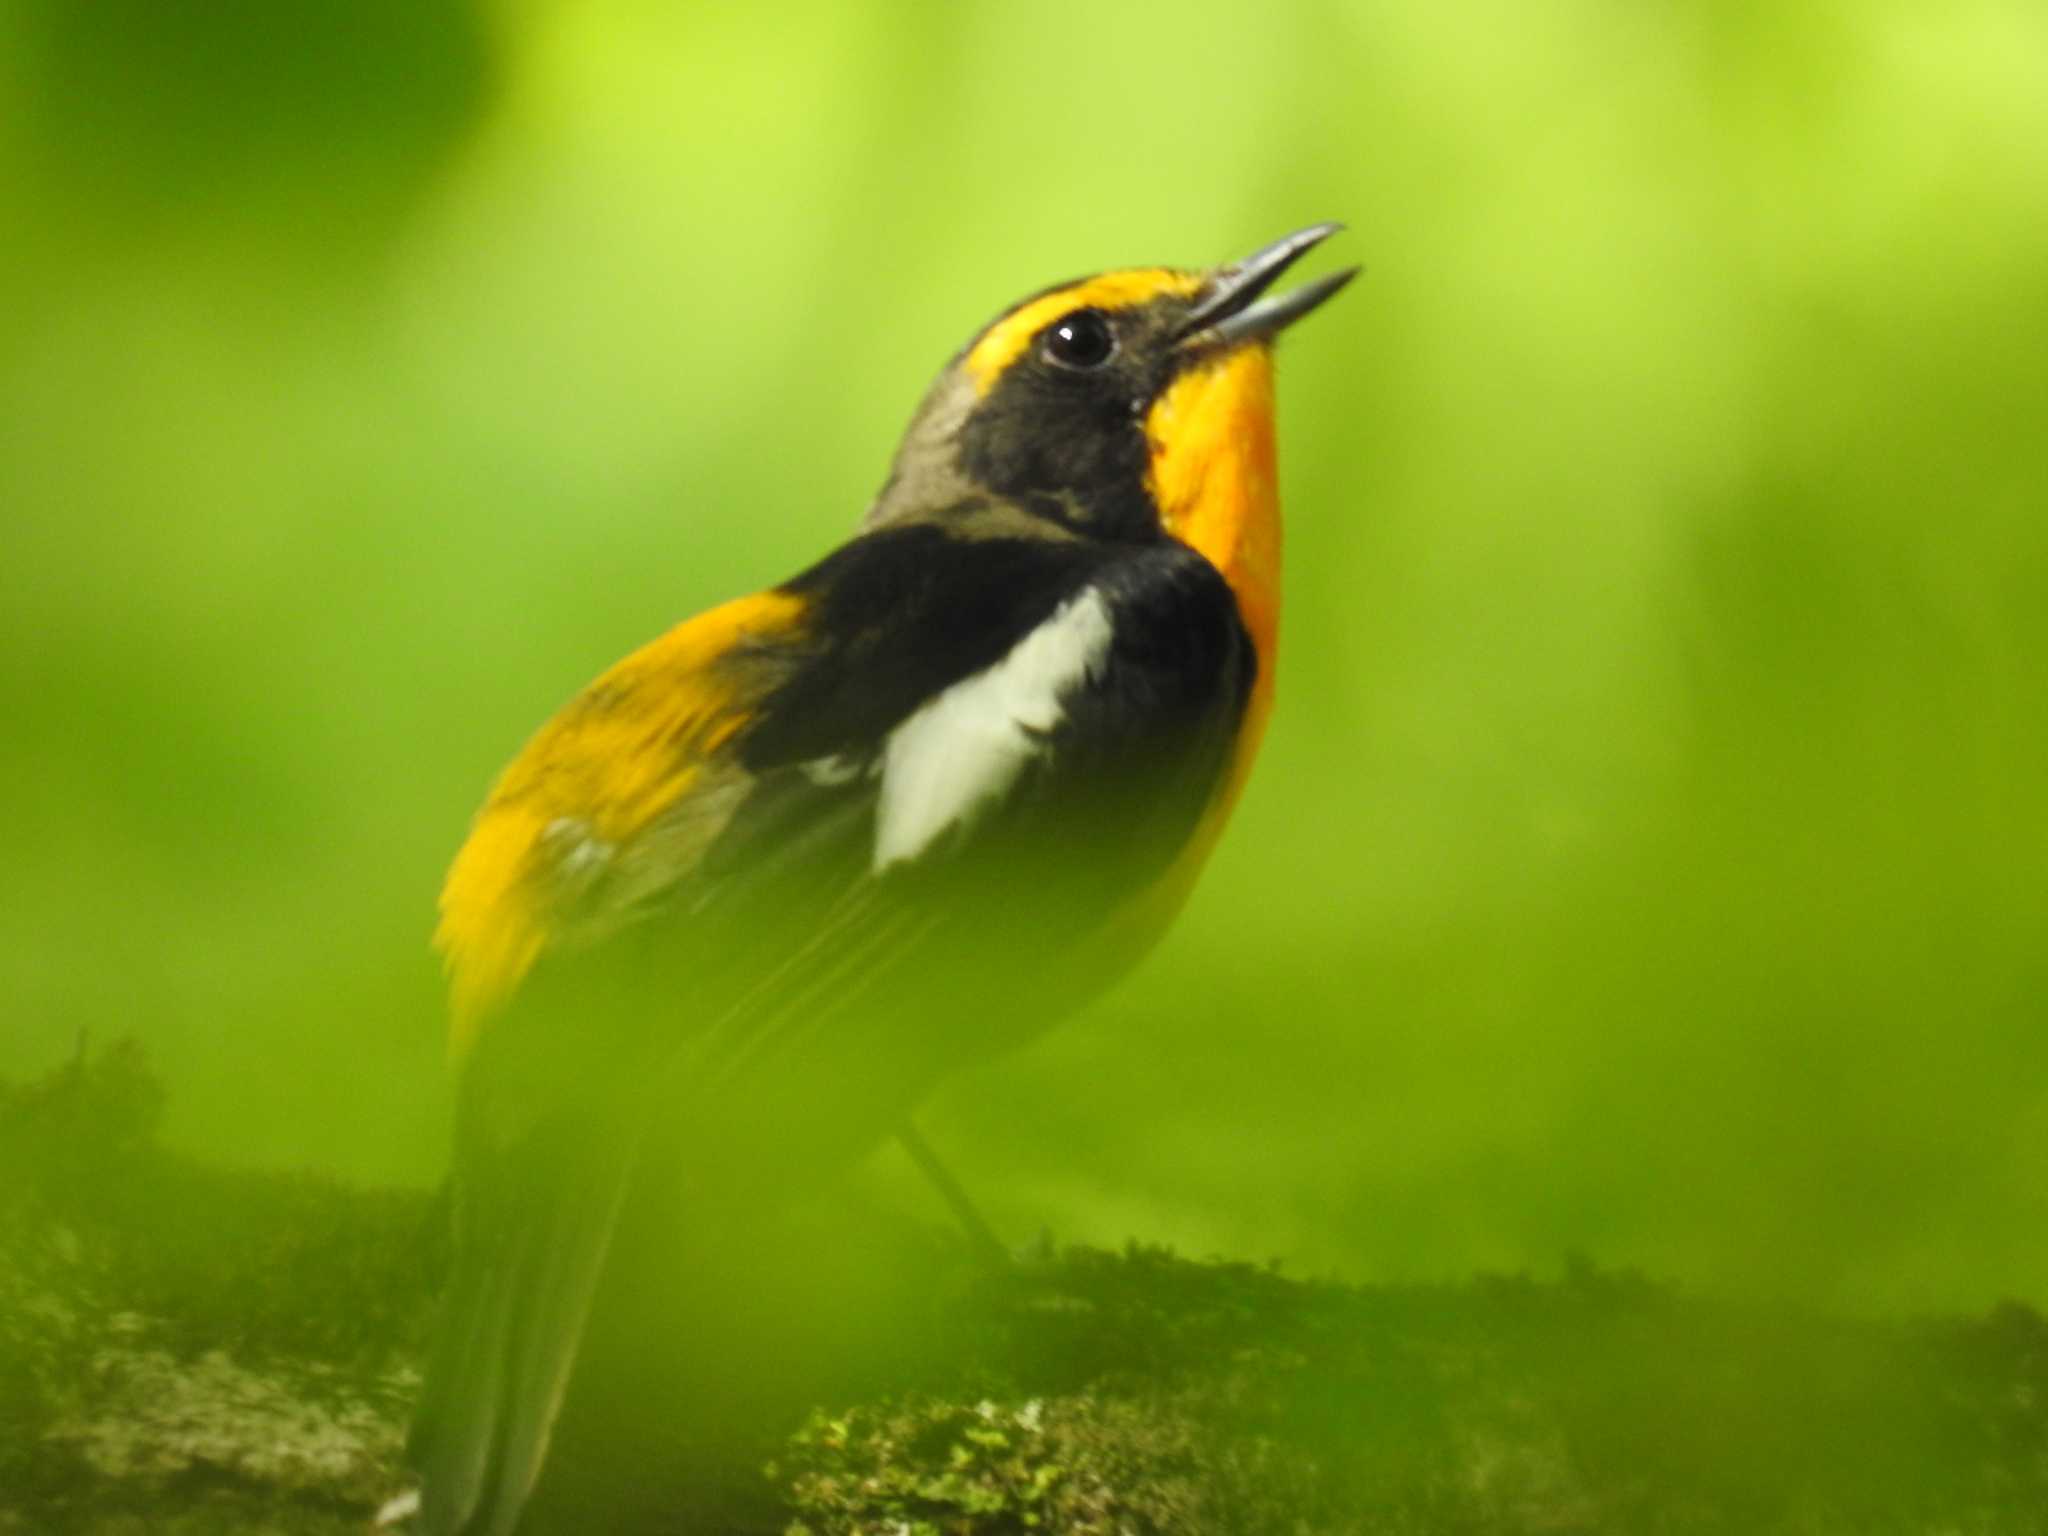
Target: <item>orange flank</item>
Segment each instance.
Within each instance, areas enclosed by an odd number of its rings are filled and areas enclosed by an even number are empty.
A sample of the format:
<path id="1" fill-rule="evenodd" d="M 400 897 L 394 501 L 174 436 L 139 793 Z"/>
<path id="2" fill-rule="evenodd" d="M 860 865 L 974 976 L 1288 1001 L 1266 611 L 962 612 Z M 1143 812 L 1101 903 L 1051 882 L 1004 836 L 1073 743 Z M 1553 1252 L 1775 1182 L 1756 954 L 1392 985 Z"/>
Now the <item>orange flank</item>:
<path id="1" fill-rule="evenodd" d="M 1137 306 L 1166 295 L 1189 297 L 1201 289 L 1203 274 L 1151 268 L 1111 272 L 1061 288 L 1024 303 L 989 327 L 967 354 L 966 369 L 983 396 L 1042 328 L 1077 309 L 1091 307 L 1106 310 Z"/>
<path id="2" fill-rule="evenodd" d="M 592 866 L 605 867 L 699 786 L 712 757 L 746 721 L 744 648 L 750 639 L 787 635 L 799 625 L 806 605 L 801 598 L 770 591 L 726 603 L 687 621 L 613 666 L 541 729 L 501 775 L 479 813 L 443 887 L 436 940 L 450 975 L 454 1020 L 452 1046 L 464 1053 L 489 1013 L 508 999 L 543 952 L 566 936 L 573 922 L 573 897 Z M 664 847 L 668 874 L 678 873 L 691 847 Z M 722 819 L 708 816 L 697 841 L 708 842 Z"/>

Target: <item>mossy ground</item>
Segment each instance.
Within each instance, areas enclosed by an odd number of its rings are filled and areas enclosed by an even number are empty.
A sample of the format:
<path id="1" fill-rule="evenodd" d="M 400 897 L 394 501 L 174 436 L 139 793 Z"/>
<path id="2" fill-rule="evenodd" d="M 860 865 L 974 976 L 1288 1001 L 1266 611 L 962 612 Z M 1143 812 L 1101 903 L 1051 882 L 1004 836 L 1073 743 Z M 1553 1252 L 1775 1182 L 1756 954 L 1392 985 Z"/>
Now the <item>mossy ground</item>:
<path id="1" fill-rule="evenodd" d="M 903 1266 L 929 1275 L 882 1334 L 923 1339 L 924 1348 L 872 1350 L 860 1395 L 793 1411 L 737 1464 L 713 1528 L 826 1533 L 1556 1533 L 2048 1533 L 2048 1322 L 2019 1304 L 1973 1318 L 1878 1322 L 1710 1300 L 1580 1263 L 1555 1282 L 1505 1277 L 1429 1289 L 1303 1283 L 1267 1269 L 1136 1252 L 1075 1252 L 973 1280 L 959 1266 Z M 0 1531 L 79 1536 L 156 1532 L 354 1532 L 403 1480 L 398 1454 L 437 1267 L 434 1212 L 424 1196 L 352 1190 L 322 1179 L 222 1173 L 166 1155 L 153 1140 L 159 1093 L 135 1052 L 116 1049 L 0 1097 Z M 676 1490 L 675 1529 L 708 1528 L 688 1489 Z"/>
<path id="2" fill-rule="evenodd" d="M 319 1177 L 238 1173 L 206 1168 L 166 1154 L 154 1139 L 162 1093 L 135 1049 L 121 1046 L 26 1085 L 0 1085 L 0 1284 L 0 1529 L 53 1533 L 359 1529 L 361 1505 L 390 1489 L 425 1321 L 431 1248 L 425 1202 L 415 1195 L 351 1190 Z"/>

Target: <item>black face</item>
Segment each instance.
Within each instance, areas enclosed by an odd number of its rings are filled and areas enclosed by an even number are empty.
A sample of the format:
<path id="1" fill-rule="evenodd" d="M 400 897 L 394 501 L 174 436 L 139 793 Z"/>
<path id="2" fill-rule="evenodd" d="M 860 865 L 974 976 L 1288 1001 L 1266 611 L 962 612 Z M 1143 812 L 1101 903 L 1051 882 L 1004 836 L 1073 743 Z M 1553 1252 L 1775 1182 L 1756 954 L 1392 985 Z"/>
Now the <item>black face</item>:
<path id="1" fill-rule="evenodd" d="M 1160 536 L 1158 516 L 1146 485 L 1148 450 L 1144 432 L 1144 413 L 1174 371 L 1173 330 L 1187 310 L 1182 301 L 1162 299 L 1146 305 L 1112 311 L 1089 307 L 1068 311 L 1042 328 L 965 421 L 959 437 L 960 468 L 978 485 L 1079 533 L 1118 540 L 1141 540 Z"/>

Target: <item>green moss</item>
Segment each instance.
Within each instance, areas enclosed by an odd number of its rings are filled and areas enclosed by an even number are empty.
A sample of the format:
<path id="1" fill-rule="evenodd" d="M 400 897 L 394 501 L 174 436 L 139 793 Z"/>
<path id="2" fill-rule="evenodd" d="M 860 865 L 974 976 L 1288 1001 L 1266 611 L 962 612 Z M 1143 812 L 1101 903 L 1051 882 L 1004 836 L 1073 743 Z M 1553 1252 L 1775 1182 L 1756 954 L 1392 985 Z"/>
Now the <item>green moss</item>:
<path id="1" fill-rule="evenodd" d="M 1121 1256 L 1076 1252 L 1052 1267 L 991 1284 L 979 1297 L 986 1348 L 969 1393 L 916 1395 L 814 1415 L 774 1467 L 802 1529 L 823 1536 L 929 1530 L 955 1536 L 1022 1531 L 1180 1533 L 1683 1533 L 2041 1532 L 2048 1507 L 2048 1324 L 2023 1306 L 1944 1324 L 1859 1322 L 1705 1300 L 1578 1263 L 1561 1283 L 1497 1277 L 1458 1287 L 1401 1289 L 1304 1284 L 1261 1270 L 1136 1250 Z"/>
<path id="2" fill-rule="evenodd" d="M 415 1381 L 412 1370 L 427 1308 L 425 1202 L 416 1196 L 351 1190 L 326 1179 L 213 1170 L 166 1154 L 154 1140 L 163 1096 L 137 1049 L 122 1044 L 24 1085 L 0 1084 L 0 1161 L 19 1174 L 0 1193 L 0 1528 L 91 1535 L 128 1530 L 316 1530 L 345 1521 L 350 1529 L 398 1484 L 398 1449 Z"/>
<path id="3" fill-rule="evenodd" d="M 2042 1536 L 2048 1522 L 2048 1321 L 2019 1304 L 1977 1318 L 1880 1322 L 1713 1300 L 1576 1261 L 1559 1280 L 1499 1276 L 1443 1287 L 1359 1287 L 1301 1281 L 1255 1266 L 1080 1250 L 963 1285 L 959 1267 L 933 1261 L 934 1237 L 840 1209 L 838 1223 L 805 1224 L 800 1267 L 820 1294 L 847 1291 L 853 1245 L 905 1254 L 829 1329 L 799 1284 L 757 1313 L 738 1357 L 790 1370 L 822 1404 L 708 1456 L 649 1440 L 644 1473 L 672 1525 L 827 1536 L 1275 1533 L 1279 1536 L 1555 1536 L 1934 1536 Z M 153 1141 L 161 1099 L 137 1054 L 118 1048 L 27 1085 L 0 1085 L 0 1157 L 24 1175 L 0 1188 L 0 1535 L 359 1531 L 370 1508 L 402 1482 L 397 1456 L 433 1286 L 432 1212 L 424 1197 L 351 1189 L 326 1179 L 217 1171 L 167 1155 Z M 749 1491 L 737 1500 L 712 1490 L 721 1476 Z"/>

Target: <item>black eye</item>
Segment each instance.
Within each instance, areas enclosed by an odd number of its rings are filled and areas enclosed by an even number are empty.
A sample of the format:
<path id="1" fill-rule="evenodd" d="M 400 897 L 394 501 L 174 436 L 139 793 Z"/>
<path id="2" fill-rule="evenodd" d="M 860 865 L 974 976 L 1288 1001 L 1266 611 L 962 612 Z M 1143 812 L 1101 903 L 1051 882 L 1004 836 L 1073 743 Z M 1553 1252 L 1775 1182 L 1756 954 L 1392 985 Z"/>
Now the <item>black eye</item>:
<path id="1" fill-rule="evenodd" d="M 1116 351 L 1116 337 L 1106 317 L 1096 309 L 1081 309 L 1066 316 L 1050 327 L 1045 336 L 1044 349 L 1046 357 L 1055 364 L 1075 370 L 1092 370 L 1105 364 Z"/>

